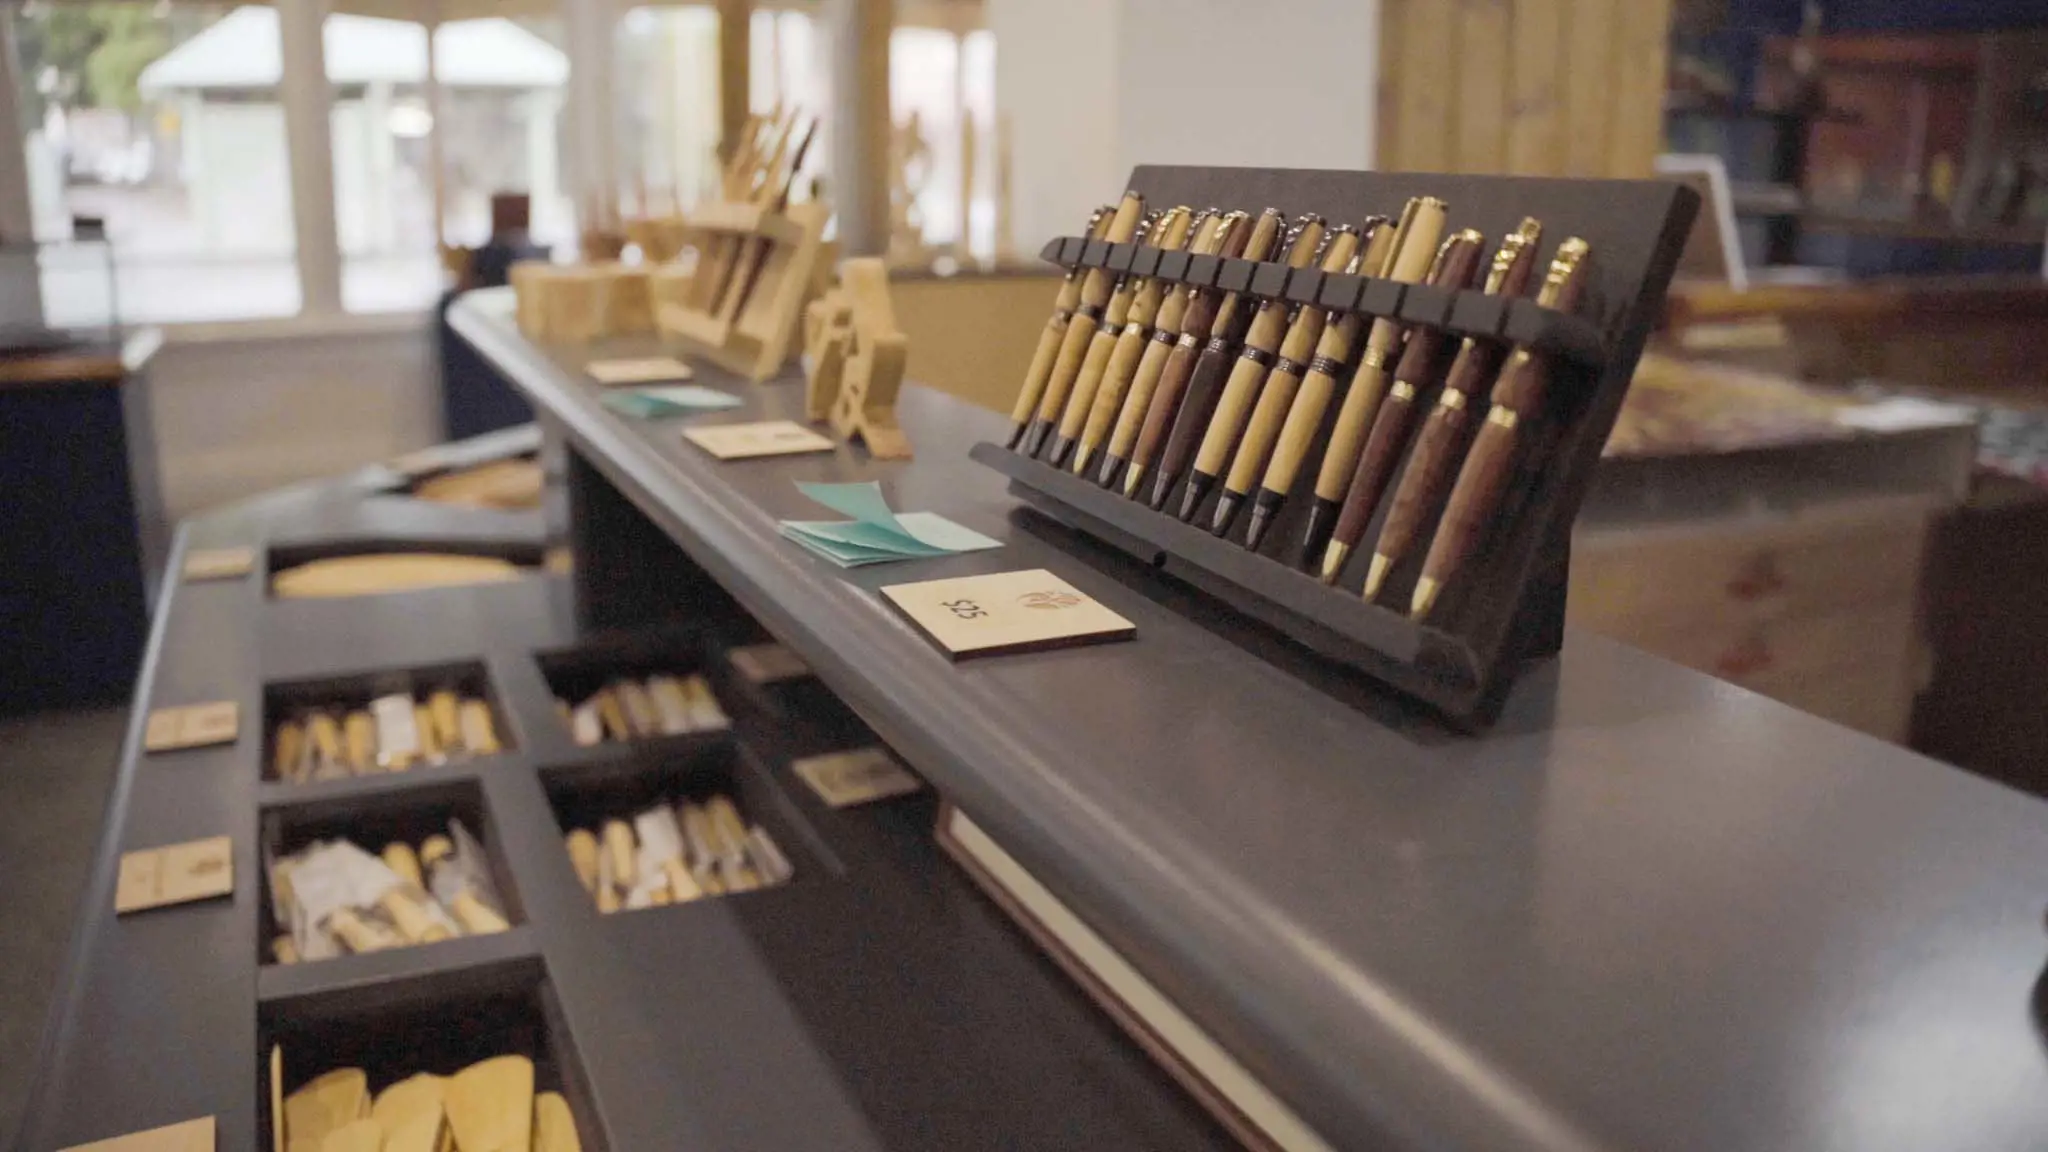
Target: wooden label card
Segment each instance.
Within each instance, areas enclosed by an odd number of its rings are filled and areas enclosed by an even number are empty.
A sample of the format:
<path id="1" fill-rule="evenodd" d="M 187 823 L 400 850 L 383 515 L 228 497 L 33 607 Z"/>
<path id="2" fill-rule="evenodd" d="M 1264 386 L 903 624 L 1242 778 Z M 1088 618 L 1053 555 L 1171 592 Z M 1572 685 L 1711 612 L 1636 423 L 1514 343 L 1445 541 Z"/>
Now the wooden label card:
<path id="1" fill-rule="evenodd" d="M 690 366 L 672 357 L 649 357 L 645 358 L 627 358 L 592 361 L 586 367 L 586 371 L 597 383 L 608 386 L 645 384 L 688 381 L 695 375 Z"/>
<path id="2" fill-rule="evenodd" d="M 872 746 L 800 759 L 792 764 L 793 771 L 825 802 L 835 808 L 843 808 L 915 792 L 923 786 L 921 781 L 898 763 L 885 748 Z"/>
<path id="3" fill-rule="evenodd" d="M 119 914 L 228 895 L 233 890 L 232 839 L 224 835 L 190 842 L 124 853 L 121 857 L 115 896 L 115 911 Z"/>
<path id="4" fill-rule="evenodd" d="M 955 659 L 1127 639 L 1135 634 L 1135 625 L 1048 571 L 1037 569 L 969 577 L 937 580 L 883 587 L 880 592 Z"/>
<path id="5" fill-rule="evenodd" d="M 144 737 L 144 749 L 148 754 L 230 743 L 237 739 L 239 708 L 236 701 L 218 701 L 202 704 L 166 707 L 153 710 L 147 720 Z"/>
<path id="6" fill-rule="evenodd" d="M 255 552 L 253 548 L 244 546 L 190 550 L 186 553 L 183 569 L 183 578 L 189 582 L 231 579 L 248 575 L 254 568 Z"/>
<path id="7" fill-rule="evenodd" d="M 726 460 L 835 450 L 836 442 L 794 422 L 784 420 L 742 424 L 708 426 L 685 430 L 681 435 L 721 460 Z"/>
<path id="8" fill-rule="evenodd" d="M 145 1131 L 69 1147 L 60 1152 L 216 1152 L 216 1117 L 204 1117 Z"/>
<path id="9" fill-rule="evenodd" d="M 751 683 L 761 685 L 811 676 L 811 670 L 803 660 L 783 645 L 774 642 L 731 649 L 727 656 L 734 670 Z"/>

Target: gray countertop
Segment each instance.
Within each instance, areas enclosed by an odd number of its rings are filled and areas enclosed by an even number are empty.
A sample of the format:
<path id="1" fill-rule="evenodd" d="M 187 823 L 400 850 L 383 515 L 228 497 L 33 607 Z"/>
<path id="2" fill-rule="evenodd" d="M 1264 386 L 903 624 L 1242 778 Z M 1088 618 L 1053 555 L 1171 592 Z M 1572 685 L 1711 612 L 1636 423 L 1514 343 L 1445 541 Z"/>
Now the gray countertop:
<path id="1" fill-rule="evenodd" d="M 1443 1149 L 2012 1149 L 2048 1141 L 2048 1057 L 2031 1003 L 2047 952 L 2048 806 L 2007 789 L 1587 634 L 1526 677 L 1489 734 L 1459 737 L 1368 688 L 1343 680 L 1207 601 L 1020 507 L 966 449 L 1003 432 L 1003 419 L 929 390 L 907 387 L 900 411 L 918 460 L 879 464 L 854 451 L 721 465 L 678 438 L 678 421 L 632 422 L 604 409 L 579 368 L 592 355 L 646 351 L 651 341 L 544 351 L 515 332 L 506 295 L 477 292 L 455 305 L 452 321 L 602 473 L 734 594 L 941 790 L 954 798 L 1335 1145 Z M 1134 642 L 953 665 L 874 594 L 881 584 L 1031 567 L 1050 568 L 1138 624 Z M 882 479 L 895 508 L 934 510 L 1005 541 L 1000 551 L 843 572 L 777 537 L 775 519 L 818 514 L 791 481 Z M 699 378 L 749 401 L 717 422 L 801 413 L 799 381 L 750 386 L 709 369 Z"/>

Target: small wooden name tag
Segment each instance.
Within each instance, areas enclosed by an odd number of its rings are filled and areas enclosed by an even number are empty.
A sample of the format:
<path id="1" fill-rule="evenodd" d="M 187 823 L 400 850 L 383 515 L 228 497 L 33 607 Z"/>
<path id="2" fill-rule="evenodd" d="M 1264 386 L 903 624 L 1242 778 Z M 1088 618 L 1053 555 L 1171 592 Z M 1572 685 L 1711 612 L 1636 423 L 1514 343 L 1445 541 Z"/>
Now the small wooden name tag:
<path id="1" fill-rule="evenodd" d="M 1135 634 L 1135 625 L 1046 570 L 1038 569 L 882 587 L 881 593 L 955 659 L 1127 639 Z"/>
<path id="2" fill-rule="evenodd" d="M 768 421 L 756 423 L 698 427 L 685 430 L 681 435 L 721 460 L 726 460 L 835 450 L 835 442 L 792 421 Z"/>
<path id="3" fill-rule="evenodd" d="M 811 676 L 811 669 L 801 658 L 784 646 L 775 642 L 732 649 L 727 656 L 734 670 L 751 683 L 761 685 Z"/>
<path id="4" fill-rule="evenodd" d="M 158 708 L 150 713 L 144 733 L 144 751 L 150 753 L 165 752 L 234 742 L 238 735 L 239 706 L 236 701 L 217 701 L 208 703 Z"/>
<path id="5" fill-rule="evenodd" d="M 220 836 L 122 854 L 115 893 L 115 911 L 120 914 L 228 895 L 233 889 L 232 844 L 229 836 Z"/>
<path id="6" fill-rule="evenodd" d="M 189 582 L 231 579 L 248 575 L 254 569 L 255 551 L 249 547 L 229 547 L 225 548 L 196 549 L 186 552 L 182 577 Z"/>
<path id="7" fill-rule="evenodd" d="M 693 369 L 682 361 L 669 357 L 651 357 L 647 358 L 627 358 L 591 361 L 585 369 L 597 383 L 609 386 L 688 381 L 695 375 Z"/>
<path id="8" fill-rule="evenodd" d="M 876 746 L 816 756 L 794 761 L 792 768 L 824 802 L 835 808 L 843 808 L 915 792 L 923 786 L 921 781 L 898 763 L 886 749 Z"/>
<path id="9" fill-rule="evenodd" d="M 60 1152 L 213 1152 L 216 1148 L 216 1119 L 209 1116 L 153 1129 L 66 1148 Z"/>

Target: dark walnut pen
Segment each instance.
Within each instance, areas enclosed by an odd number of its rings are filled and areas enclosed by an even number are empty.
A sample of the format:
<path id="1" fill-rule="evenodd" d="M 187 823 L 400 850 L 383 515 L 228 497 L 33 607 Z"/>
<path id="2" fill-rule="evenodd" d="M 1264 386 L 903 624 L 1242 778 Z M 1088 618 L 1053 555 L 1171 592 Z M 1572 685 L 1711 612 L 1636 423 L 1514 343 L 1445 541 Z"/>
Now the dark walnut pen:
<path id="1" fill-rule="evenodd" d="M 1289 387 L 1296 377 L 1293 364 L 1276 365 L 1274 381 L 1267 388 L 1274 404 L 1284 406 L 1285 415 L 1255 500 L 1244 546 L 1255 552 L 1291 492 L 1338 388 L 1338 381 L 1366 329 L 1367 317 L 1357 312 L 1333 310 L 1325 315 L 1322 332 L 1298 388 Z M 1366 221 L 1362 250 L 1345 272 L 1376 277 L 1386 274 L 1398 249 L 1399 224 L 1377 216 Z"/>
<path id="2" fill-rule="evenodd" d="M 1036 457 L 1060 414 L 1114 290 L 1118 275 L 1106 268 L 1091 268 L 1084 278 L 1079 298 L 1062 340 L 1036 412 L 1024 436 L 1023 452 Z M 1126 243 L 1135 236 L 1144 214 L 1144 197 L 1127 191 L 1102 238 L 1112 243 Z"/>
<path id="3" fill-rule="evenodd" d="M 1212 435 L 1227 435 L 1231 446 L 1260 384 L 1273 361 L 1273 354 L 1286 330 L 1291 308 L 1284 300 L 1266 299 L 1249 309 L 1248 300 L 1239 304 L 1232 330 L 1214 333 L 1192 377 L 1157 468 L 1152 507 L 1163 508 L 1172 488 L 1190 464 L 1199 462 L 1198 448 L 1208 444 Z M 1323 217 L 1307 213 L 1299 218 L 1285 245 L 1283 262 L 1290 268 L 1308 268 L 1318 260 L 1327 228 Z M 1188 521 L 1208 489 L 1191 489 L 1178 518 Z M 1211 467 L 1209 482 L 1223 465 L 1220 458 Z M 1219 420 L 1229 426 L 1219 430 Z"/>
<path id="4" fill-rule="evenodd" d="M 1295 397 L 1310 357 L 1321 341 L 1330 314 L 1324 309 L 1306 304 L 1295 308 L 1280 347 L 1242 403 L 1242 414 L 1227 418 L 1243 423 L 1242 432 L 1227 426 L 1224 412 L 1234 401 L 1228 389 L 1198 458 L 1191 486 L 1205 488 L 1223 468 L 1223 458 L 1230 458 L 1224 488 L 1211 522 L 1212 534 L 1226 535 L 1242 502 L 1259 475 L 1281 431 L 1282 422 Z M 1318 267 L 1325 273 L 1356 271 L 1362 235 L 1358 227 L 1340 224 L 1327 243 Z M 1239 371 L 1253 354 L 1249 346 L 1240 362 Z M 1226 432 L 1236 445 L 1216 443 Z"/>
<path id="5" fill-rule="evenodd" d="M 1304 535 L 1303 564 L 1310 565 L 1319 557 L 1339 511 L 1367 435 L 1387 388 L 1389 364 L 1406 333 L 1406 325 L 1392 316 L 1376 317 L 1339 411 L 1319 469 Z M 1447 206 L 1439 199 L 1419 197 L 1404 214 L 1400 246 L 1387 278 L 1406 283 L 1424 281 L 1433 269 L 1447 214 Z"/>
<path id="6" fill-rule="evenodd" d="M 1426 324 L 1411 331 L 1359 458 L 1322 565 L 1321 580 L 1333 584 L 1351 552 L 1362 539 L 1406 445 L 1418 402 L 1418 392 L 1436 377 L 1441 352 L 1448 339 L 1442 329 Z M 1428 283 L 1439 288 L 1460 289 L 1470 286 L 1483 254 L 1484 236 L 1467 228 L 1448 239 Z"/>
<path id="7" fill-rule="evenodd" d="M 1057 293 L 1053 311 L 1042 332 L 1012 413 L 1012 427 L 1005 446 L 1014 449 L 1019 444 L 1030 419 L 1038 406 L 1081 293 L 1083 269 L 1077 265 L 1068 270 Z M 1084 234 L 1091 239 L 1100 238 L 1109 225 L 1114 209 L 1106 204 L 1092 214 Z"/>
<path id="8" fill-rule="evenodd" d="M 1411 615 L 1418 620 L 1427 618 L 1444 586 L 1456 576 L 1472 553 L 1497 512 L 1513 468 L 1519 425 L 1539 417 L 1547 399 L 1551 375 L 1550 359 L 1523 345 L 1512 353 L 1494 389 L 1493 404 L 1466 457 L 1423 566 L 1411 600 Z M 1564 313 L 1574 312 L 1583 289 L 1589 245 L 1577 237 L 1563 241 L 1549 268 L 1537 303 Z"/>
<path id="9" fill-rule="evenodd" d="M 1475 406 L 1486 402 L 1488 391 L 1507 351 L 1500 342 L 1467 336 L 1457 352 L 1440 395 L 1424 420 L 1377 539 L 1362 595 L 1369 599 L 1378 595 L 1388 573 L 1408 554 L 1430 510 L 1435 506 L 1460 459 L 1463 440 Z M 1488 294 L 1512 297 L 1525 293 L 1533 274 L 1542 227 L 1534 218 L 1526 218 L 1515 232 L 1506 237 L 1493 260 L 1483 287 Z"/>
<path id="10" fill-rule="evenodd" d="M 1127 274 L 1109 303 L 1103 324 L 1094 336 L 1061 418 L 1051 451 L 1050 464 L 1061 468 L 1079 439 L 1099 391 L 1106 381 L 1117 350 L 1129 344 L 1142 347 L 1142 336 L 1126 341 L 1133 315 L 1142 315 L 1146 325 L 1156 306 L 1160 291 L 1152 279 Z M 1170 251 L 1182 248 L 1188 239 L 1193 210 L 1180 205 L 1159 215 L 1145 234 L 1146 245 Z M 1141 311 L 1139 304 L 1141 294 L 1154 302 L 1151 311 Z M 1129 361 L 1135 367 L 1135 354 Z"/>
<path id="11" fill-rule="evenodd" d="M 1171 286 L 1160 308 L 1153 336 L 1146 346 L 1115 421 L 1098 481 L 1104 488 L 1116 484 L 1136 445 L 1157 386 L 1177 346 L 1193 303 L 1204 294 L 1204 288 Z M 1206 230 L 1198 230 L 1189 250 L 1197 255 L 1230 256 L 1242 251 L 1253 223 L 1248 213 L 1233 211 L 1210 220 Z"/>
<path id="12" fill-rule="evenodd" d="M 1178 339 L 1165 364 L 1150 401 L 1124 479 L 1125 495 L 1135 498 L 1148 471 L 1165 444 L 1205 346 L 1214 333 L 1225 332 L 1235 326 L 1242 307 L 1239 294 L 1211 287 L 1195 289 Z M 1285 217 L 1279 210 L 1269 208 L 1258 218 L 1234 253 L 1226 249 L 1224 255 L 1264 261 L 1278 247 L 1285 229 Z"/>

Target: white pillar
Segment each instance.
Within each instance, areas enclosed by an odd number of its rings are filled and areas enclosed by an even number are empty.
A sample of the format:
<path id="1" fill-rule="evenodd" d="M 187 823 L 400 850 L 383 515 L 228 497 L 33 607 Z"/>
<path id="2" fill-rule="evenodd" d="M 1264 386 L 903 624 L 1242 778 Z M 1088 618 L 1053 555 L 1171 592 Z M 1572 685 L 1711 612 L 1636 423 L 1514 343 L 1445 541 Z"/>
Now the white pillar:
<path id="1" fill-rule="evenodd" d="M 447 201 L 443 95 L 438 75 L 438 58 L 436 42 L 440 26 L 440 0 L 430 0 L 425 28 L 427 38 L 426 73 L 423 79 L 423 94 L 430 120 L 428 142 L 428 157 L 434 226 L 433 230 L 437 251 L 446 243 L 448 206 Z"/>
<path id="2" fill-rule="evenodd" d="M 889 103 L 889 40 L 893 25 L 893 0 L 827 0 L 826 8 L 832 65 L 830 115 L 835 118 L 828 189 L 838 221 L 837 237 L 844 256 L 879 255 L 886 251 L 889 238 L 889 149 L 891 122 Z"/>
<path id="3" fill-rule="evenodd" d="M 0 26 L 0 140 L 6 143 L 0 150 L 0 239 L 10 243 L 26 243 L 34 238 L 33 206 L 27 172 L 26 154 L 22 146 L 23 128 L 17 96 L 19 91 L 16 45 L 13 34 L 12 6 L 0 11 Z"/>
<path id="4" fill-rule="evenodd" d="M 336 228 L 330 112 L 331 90 L 325 71 L 322 35 L 326 6 L 323 0 L 277 0 L 282 68 L 279 91 L 284 113 L 293 195 L 293 216 L 303 313 L 318 316 L 341 314 L 341 263 Z"/>
<path id="5" fill-rule="evenodd" d="M 615 9 L 607 0 L 564 0 L 562 9 L 570 68 L 567 95 L 570 150 L 567 179 L 581 229 L 607 223 L 617 213 L 617 177 L 613 101 Z M 604 213 L 604 220 L 591 220 L 588 215 L 595 210 Z"/>

